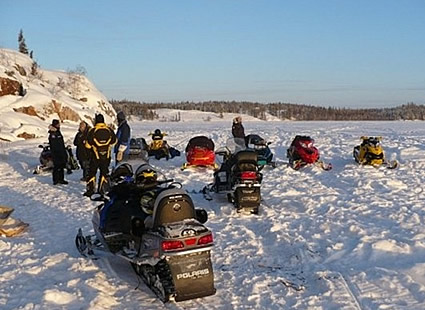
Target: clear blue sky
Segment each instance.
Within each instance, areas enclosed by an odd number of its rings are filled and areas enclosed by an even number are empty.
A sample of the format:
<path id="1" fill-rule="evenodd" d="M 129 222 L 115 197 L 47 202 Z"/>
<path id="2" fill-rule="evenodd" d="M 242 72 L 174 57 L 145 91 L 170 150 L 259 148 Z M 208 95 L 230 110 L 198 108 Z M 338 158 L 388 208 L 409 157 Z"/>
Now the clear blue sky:
<path id="1" fill-rule="evenodd" d="M 425 103 L 425 0 L 331 0 L 291 1 L 197 0 L 141 1 L 76 0 L 68 1 L 1 0 L 0 19 L 0 47 L 17 49 L 17 34 L 22 27 L 27 45 L 43 68 L 64 70 L 81 65 L 86 68 L 89 77 L 108 98 L 120 99 L 125 98 L 142 101 L 221 100 L 246 100 L 264 102 L 278 101 L 326 106 L 357 107 L 379 107 L 400 105 L 408 102 Z"/>

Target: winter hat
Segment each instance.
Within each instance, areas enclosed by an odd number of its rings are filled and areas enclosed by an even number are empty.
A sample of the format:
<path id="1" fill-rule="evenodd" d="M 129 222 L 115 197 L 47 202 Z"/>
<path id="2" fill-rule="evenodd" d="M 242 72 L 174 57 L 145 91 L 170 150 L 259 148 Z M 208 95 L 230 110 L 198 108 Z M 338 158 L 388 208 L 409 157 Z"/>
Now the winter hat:
<path id="1" fill-rule="evenodd" d="M 53 119 L 52 122 L 52 126 L 57 127 L 60 123 L 61 122 L 57 119 Z"/>
<path id="2" fill-rule="evenodd" d="M 104 123 L 104 118 L 102 114 L 96 114 L 95 119 L 95 124 L 100 123 Z"/>
<path id="3" fill-rule="evenodd" d="M 118 112 L 117 116 L 117 120 L 120 122 L 124 121 L 125 119 L 125 115 L 123 111 L 119 111 L 121 112 Z"/>

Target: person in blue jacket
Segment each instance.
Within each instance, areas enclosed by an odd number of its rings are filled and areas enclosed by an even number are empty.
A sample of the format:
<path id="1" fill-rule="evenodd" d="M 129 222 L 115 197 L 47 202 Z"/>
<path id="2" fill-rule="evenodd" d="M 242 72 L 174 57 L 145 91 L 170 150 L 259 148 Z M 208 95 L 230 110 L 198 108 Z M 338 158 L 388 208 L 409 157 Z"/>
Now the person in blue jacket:
<path id="1" fill-rule="evenodd" d="M 117 144 L 116 144 L 114 149 L 116 161 L 116 164 L 128 158 L 131 131 L 130 127 L 127 122 L 126 119 L 124 112 L 120 111 L 117 115 L 118 125 L 118 129 L 116 134 L 117 138 Z"/>

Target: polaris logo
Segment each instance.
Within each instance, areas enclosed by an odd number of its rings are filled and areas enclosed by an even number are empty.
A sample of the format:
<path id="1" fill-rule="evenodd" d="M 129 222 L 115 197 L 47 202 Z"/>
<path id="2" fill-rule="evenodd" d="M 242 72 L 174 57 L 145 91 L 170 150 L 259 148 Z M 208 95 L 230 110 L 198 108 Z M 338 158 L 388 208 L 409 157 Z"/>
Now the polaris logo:
<path id="1" fill-rule="evenodd" d="M 176 212 L 177 212 L 181 210 L 181 205 L 179 203 L 175 203 L 173 206 L 173 210 Z"/>
<path id="2" fill-rule="evenodd" d="M 206 269 L 198 270 L 190 272 L 180 273 L 182 274 L 177 274 L 177 280 L 184 279 L 193 278 L 197 278 L 201 276 L 207 275 L 209 274 L 209 270 L 207 267 Z"/>
<path id="3" fill-rule="evenodd" d="M 245 196 L 247 197 L 243 197 L 242 196 L 241 201 L 250 201 L 255 202 L 259 200 L 257 196 Z"/>

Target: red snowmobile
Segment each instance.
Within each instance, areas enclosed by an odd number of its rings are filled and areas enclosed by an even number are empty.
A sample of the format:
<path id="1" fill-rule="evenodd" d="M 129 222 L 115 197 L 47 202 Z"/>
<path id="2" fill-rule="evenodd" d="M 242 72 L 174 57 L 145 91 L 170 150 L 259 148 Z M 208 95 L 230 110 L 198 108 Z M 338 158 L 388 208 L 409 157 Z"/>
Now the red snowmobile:
<path id="1" fill-rule="evenodd" d="M 332 170 L 332 164 L 326 164 L 319 159 L 320 155 L 318 149 L 314 145 L 314 139 L 308 136 L 297 135 L 292 142 L 287 152 L 287 157 L 289 160 L 289 166 L 296 170 L 300 169 L 300 168 L 310 164 L 318 165 L 321 168 L 325 170 Z"/>
<path id="2" fill-rule="evenodd" d="M 214 169 L 218 168 L 217 164 L 215 163 L 215 159 L 214 144 L 212 140 L 205 136 L 197 136 L 190 139 L 186 147 L 186 158 L 187 162 L 182 166 L 182 170 L 192 166 L 210 167 Z"/>

